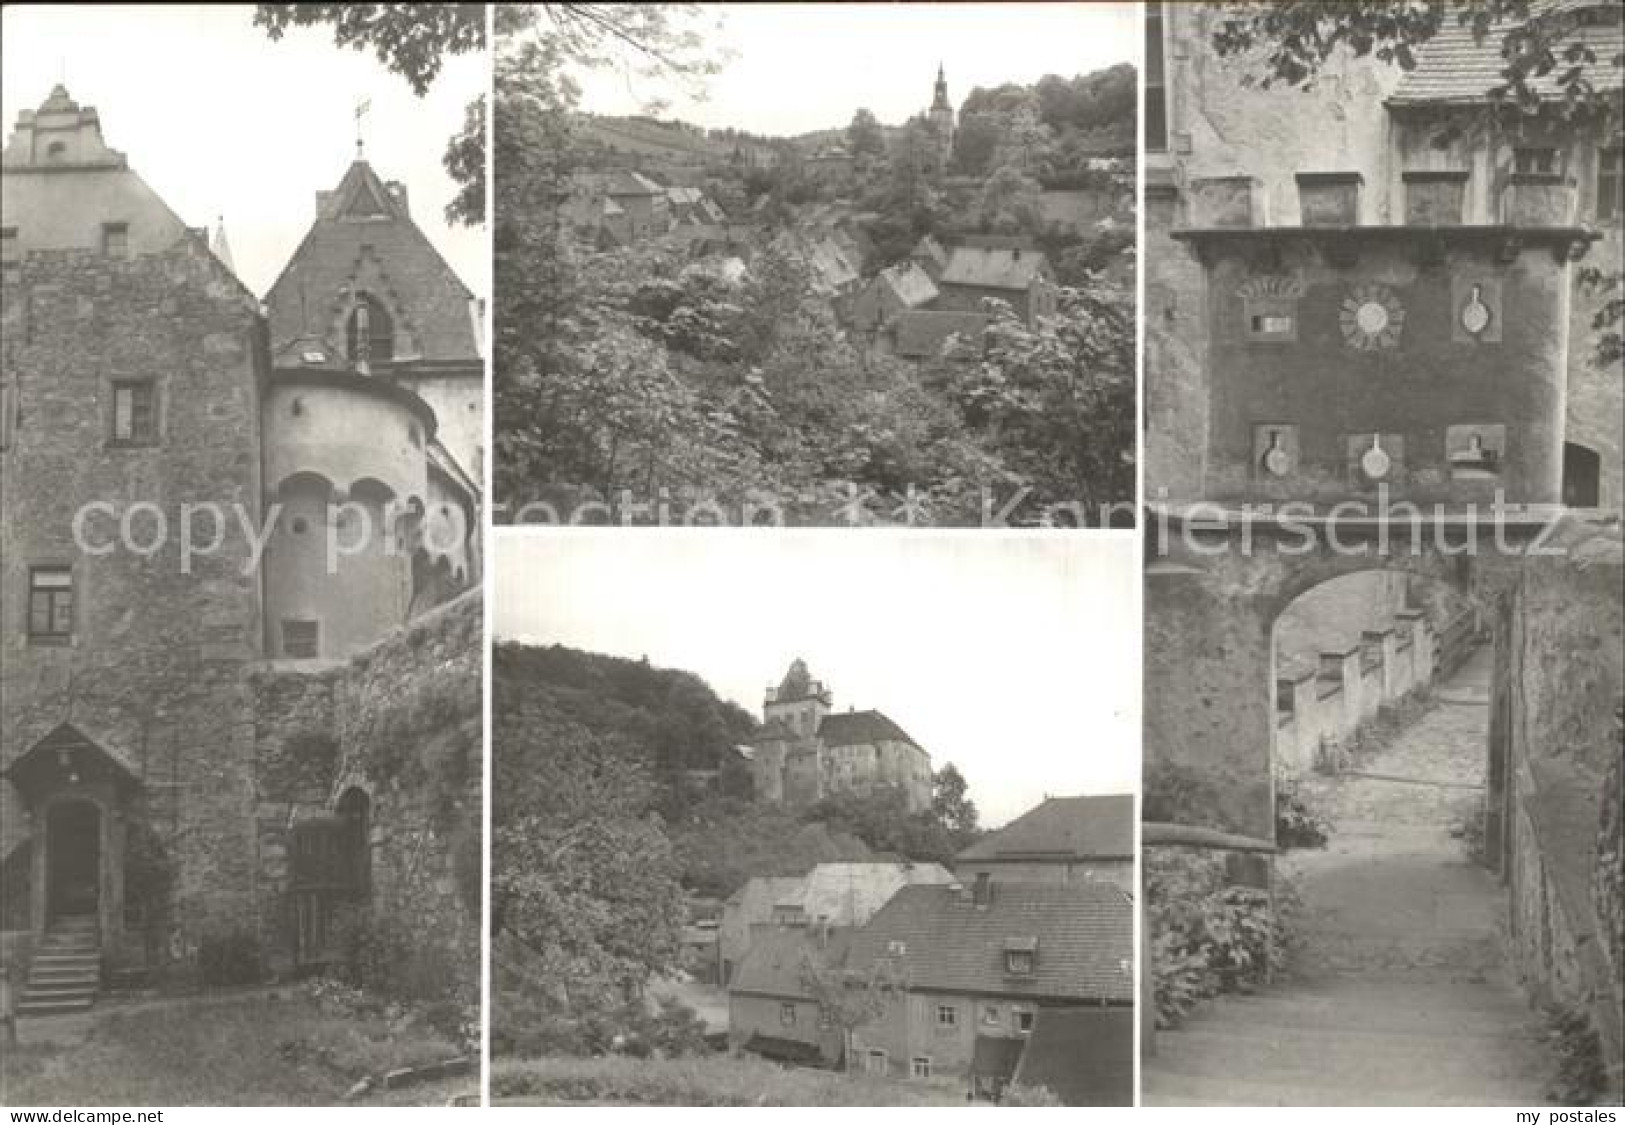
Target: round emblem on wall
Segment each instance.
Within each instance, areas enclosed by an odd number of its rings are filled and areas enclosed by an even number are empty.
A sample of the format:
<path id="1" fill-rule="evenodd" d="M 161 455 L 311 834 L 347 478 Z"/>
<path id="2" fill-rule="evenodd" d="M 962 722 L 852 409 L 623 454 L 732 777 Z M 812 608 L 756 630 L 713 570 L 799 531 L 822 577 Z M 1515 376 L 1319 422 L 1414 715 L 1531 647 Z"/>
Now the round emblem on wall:
<path id="1" fill-rule="evenodd" d="M 1385 477 L 1392 467 L 1392 460 L 1389 454 L 1380 447 L 1380 436 L 1373 434 L 1371 447 L 1362 454 L 1360 462 L 1362 470 L 1369 479 L 1379 480 Z"/>
<path id="2" fill-rule="evenodd" d="M 1481 286 L 1475 284 L 1472 288 L 1470 297 L 1460 312 L 1460 322 L 1465 331 L 1475 337 L 1483 333 L 1490 325 L 1492 318 L 1492 311 L 1484 302 L 1481 296 Z"/>
<path id="3" fill-rule="evenodd" d="M 1373 284 L 1356 286 L 1342 302 L 1340 322 L 1345 341 L 1349 346 L 1362 350 L 1391 348 L 1397 345 L 1404 321 L 1404 309 L 1388 287 Z"/>

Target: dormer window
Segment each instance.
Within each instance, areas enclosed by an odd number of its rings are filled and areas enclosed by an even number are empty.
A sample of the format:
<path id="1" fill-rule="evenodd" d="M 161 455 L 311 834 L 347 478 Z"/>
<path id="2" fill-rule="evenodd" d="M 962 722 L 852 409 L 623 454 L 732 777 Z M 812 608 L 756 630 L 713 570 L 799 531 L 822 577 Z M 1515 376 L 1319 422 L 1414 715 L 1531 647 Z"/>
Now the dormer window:
<path id="1" fill-rule="evenodd" d="M 121 222 L 103 224 L 101 243 L 103 256 L 121 259 L 127 258 L 129 254 L 128 224 Z"/>
<path id="2" fill-rule="evenodd" d="M 1005 970 L 1008 974 L 1018 976 L 1031 976 L 1036 966 L 1037 938 L 1022 937 L 1006 940 L 1004 951 Z"/>

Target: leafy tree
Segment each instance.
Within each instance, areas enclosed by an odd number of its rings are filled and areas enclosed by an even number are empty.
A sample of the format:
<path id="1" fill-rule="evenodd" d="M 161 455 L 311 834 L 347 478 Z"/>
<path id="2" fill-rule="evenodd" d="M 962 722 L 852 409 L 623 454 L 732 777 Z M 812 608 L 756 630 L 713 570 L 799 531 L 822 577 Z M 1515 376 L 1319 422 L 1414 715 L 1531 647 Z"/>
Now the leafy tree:
<path id="1" fill-rule="evenodd" d="M 998 170 L 984 182 L 978 202 L 978 223 L 985 230 L 1004 232 L 1030 231 L 1036 229 L 1041 223 L 1040 204 L 1041 188 L 1037 181 L 1015 166 L 1007 165 Z"/>
<path id="2" fill-rule="evenodd" d="M 855 157 L 861 155 L 884 155 L 886 148 L 885 136 L 874 114 L 866 108 L 858 108 L 847 128 L 848 147 Z"/>
<path id="3" fill-rule="evenodd" d="M 801 982 L 809 997 L 817 1003 L 821 1019 L 842 1032 L 842 1069 L 851 1070 L 853 1053 L 852 1036 L 858 1030 L 882 1018 L 890 1005 L 903 995 L 904 981 L 891 962 L 880 958 L 866 971 L 826 963 L 808 950 L 802 961 Z"/>
<path id="4" fill-rule="evenodd" d="M 949 762 L 933 775 L 932 815 L 952 834 L 963 841 L 962 846 L 968 845 L 979 833 L 979 814 L 975 803 L 969 799 L 967 782 L 954 764 Z"/>
<path id="5" fill-rule="evenodd" d="M 953 160 L 958 172 L 976 177 L 984 175 L 991 169 L 1003 135 L 999 120 L 990 113 L 966 113 L 960 120 L 954 136 Z"/>
<path id="6" fill-rule="evenodd" d="M 371 49 L 379 63 L 403 77 L 418 96 L 425 94 L 441 70 L 445 57 L 485 50 L 485 4 L 469 3 L 380 4 L 327 3 L 257 4 L 253 21 L 273 40 L 280 40 L 290 27 L 331 26 L 335 44 L 355 50 Z"/>
<path id="7" fill-rule="evenodd" d="M 1020 479 L 1029 482 L 1038 503 L 1082 505 L 1081 518 L 1093 519 L 1103 505 L 1128 501 L 1133 497 L 1135 472 L 1134 441 L 1135 336 L 1133 294 L 1101 284 L 1062 291 L 1057 316 L 1026 325 L 1004 302 L 991 302 L 995 318 L 979 342 L 960 338 L 941 374 L 945 392 L 959 407 L 970 430 L 985 436 Z"/>

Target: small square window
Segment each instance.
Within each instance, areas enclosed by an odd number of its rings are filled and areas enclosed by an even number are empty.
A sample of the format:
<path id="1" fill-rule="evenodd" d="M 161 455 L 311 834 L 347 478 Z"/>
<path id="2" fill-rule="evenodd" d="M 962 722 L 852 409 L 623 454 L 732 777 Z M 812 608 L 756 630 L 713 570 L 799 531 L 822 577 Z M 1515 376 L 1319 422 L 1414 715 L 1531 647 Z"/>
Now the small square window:
<path id="1" fill-rule="evenodd" d="M 889 1067 L 888 1054 L 882 1050 L 870 1050 L 865 1057 L 865 1069 L 869 1074 L 883 1077 L 887 1075 Z"/>
<path id="2" fill-rule="evenodd" d="M 105 256 L 117 258 L 127 258 L 129 254 L 128 224 L 120 222 L 102 224 L 102 251 Z"/>
<path id="3" fill-rule="evenodd" d="M 937 1010 L 937 1025 L 941 1028 L 952 1028 L 957 1027 L 957 1007 L 950 1005 L 938 1005 Z"/>
<path id="4" fill-rule="evenodd" d="M 792 1003 L 783 1003 L 780 1007 L 780 1020 L 781 1026 L 789 1028 L 796 1026 L 797 1020 L 796 1006 Z"/>
<path id="5" fill-rule="evenodd" d="M 1000 1010 L 997 1005 L 984 1005 L 982 1009 L 981 1021 L 983 1025 L 994 1026 L 998 1026 L 1001 1021 L 1001 1015 Z"/>
<path id="6" fill-rule="evenodd" d="M 931 1075 L 931 1058 L 922 1056 L 911 1058 L 911 1077 L 918 1079 L 929 1079 Z"/>
<path id="7" fill-rule="evenodd" d="M 74 590 L 72 568 L 65 565 L 34 566 L 30 571 L 28 614 L 28 634 L 31 641 L 42 643 L 66 643 L 72 638 L 74 619 Z"/>
<path id="8" fill-rule="evenodd" d="M 151 445 L 157 443 L 159 434 L 156 385 L 150 380 L 115 380 L 112 384 L 113 405 L 112 420 L 112 442 L 119 445 Z"/>
<path id="9" fill-rule="evenodd" d="M 295 659 L 314 659 L 319 655 L 319 632 L 318 623 L 313 620 L 286 619 L 281 623 L 282 652 L 283 656 Z"/>
<path id="10" fill-rule="evenodd" d="M 1018 1032 L 1029 1033 L 1033 1030 L 1035 1015 L 1031 1010 L 1019 1010 L 1014 1013 L 1015 1017 L 1015 1027 Z"/>

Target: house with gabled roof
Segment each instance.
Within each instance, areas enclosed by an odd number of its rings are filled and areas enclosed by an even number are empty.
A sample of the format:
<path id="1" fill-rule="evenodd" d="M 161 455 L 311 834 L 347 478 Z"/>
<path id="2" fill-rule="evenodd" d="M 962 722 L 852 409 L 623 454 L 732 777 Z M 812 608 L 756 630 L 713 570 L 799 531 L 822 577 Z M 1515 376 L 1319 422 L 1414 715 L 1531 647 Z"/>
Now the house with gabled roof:
<path id="1" fill-rule="evenodd" d="M 975 1094 L 995 1097 L 1011 1079 L 1042 1016 L 1081 1009 L 1133 1011 L 1133 905 L 1127 893 L 1107 883 L 1002 883 L 986 880 L 974 886 L 905 886 L 852 937 L 844 967 L 857 978 L 895 981 L 895 989 L 883 995 L 882 1015 L 852 1031 L 849 1065 L 872 1074 L 926 1079 L 950 1075 L 965 1076 Z M 1099 1092 L 1102 1100 L 1132 1095 L 1123 1076 Z M 1120 1034 L 1131 1041 L 1132 1027 L 1124 1024 Z"/>
<path id="2" fill-rule="evenodd" d="M 909 261 L 888 267 L 873 277 L 854 298 L 847 322 L 858 332 L 877 332 L 901 313 L 929 306 L 938 296 L 938 289 L 930 276 L 916 263 Z"/>
<path id="3" fill-rule="evenodd" d="M 1058 299 L 1058 291 L 1051 266 L 1044 252 L 1019 245 L 967 244 L 953 247 L 937 284 L 941 292 L 937 305 L 940 309 L 970 312 L 984 311 L 984 300 L 994 297 L 1009 304 L 1022 319 L 1030 323 L 1038 317 L 1055 315 Z"/>
<path id="4" fill-rule="evenodd" d="M 729 984 L 761 928 L 833 927 L 847 929 L 865 924 L 901 887 L 919 884 L 942 885 L 956 880 L 941 864 L 900 861 L 822 862 L 802 876 L 758 876 L 750 879 L 723 903 L 718 935 L 719 981 Z"/>
<path id="5" fill-rule="evenodd" d="M 728 985 L 729 1041 L 732 1047 L 781 1062 L 807 1066 L 837 1067 L 842 1061 L 843 1037 L 841 1031 L 829 1020 L 809 984 L 809 975 L 842 966 L 853 930 L 822 926 L 791 928 L 766 926 L 761 928 Z"/>
<path id="6" fill-rule="evenodd" d="M 1131 893 L 1134 885 L 1133 862 L 1136 832 L 1132 794 L 1051 797 L 996 831 L 984 836 L 955 856 L 954 870 L 963 881 L 1038 882 L 1071 883 L 1085 880 L 1107 882 Z"/>

